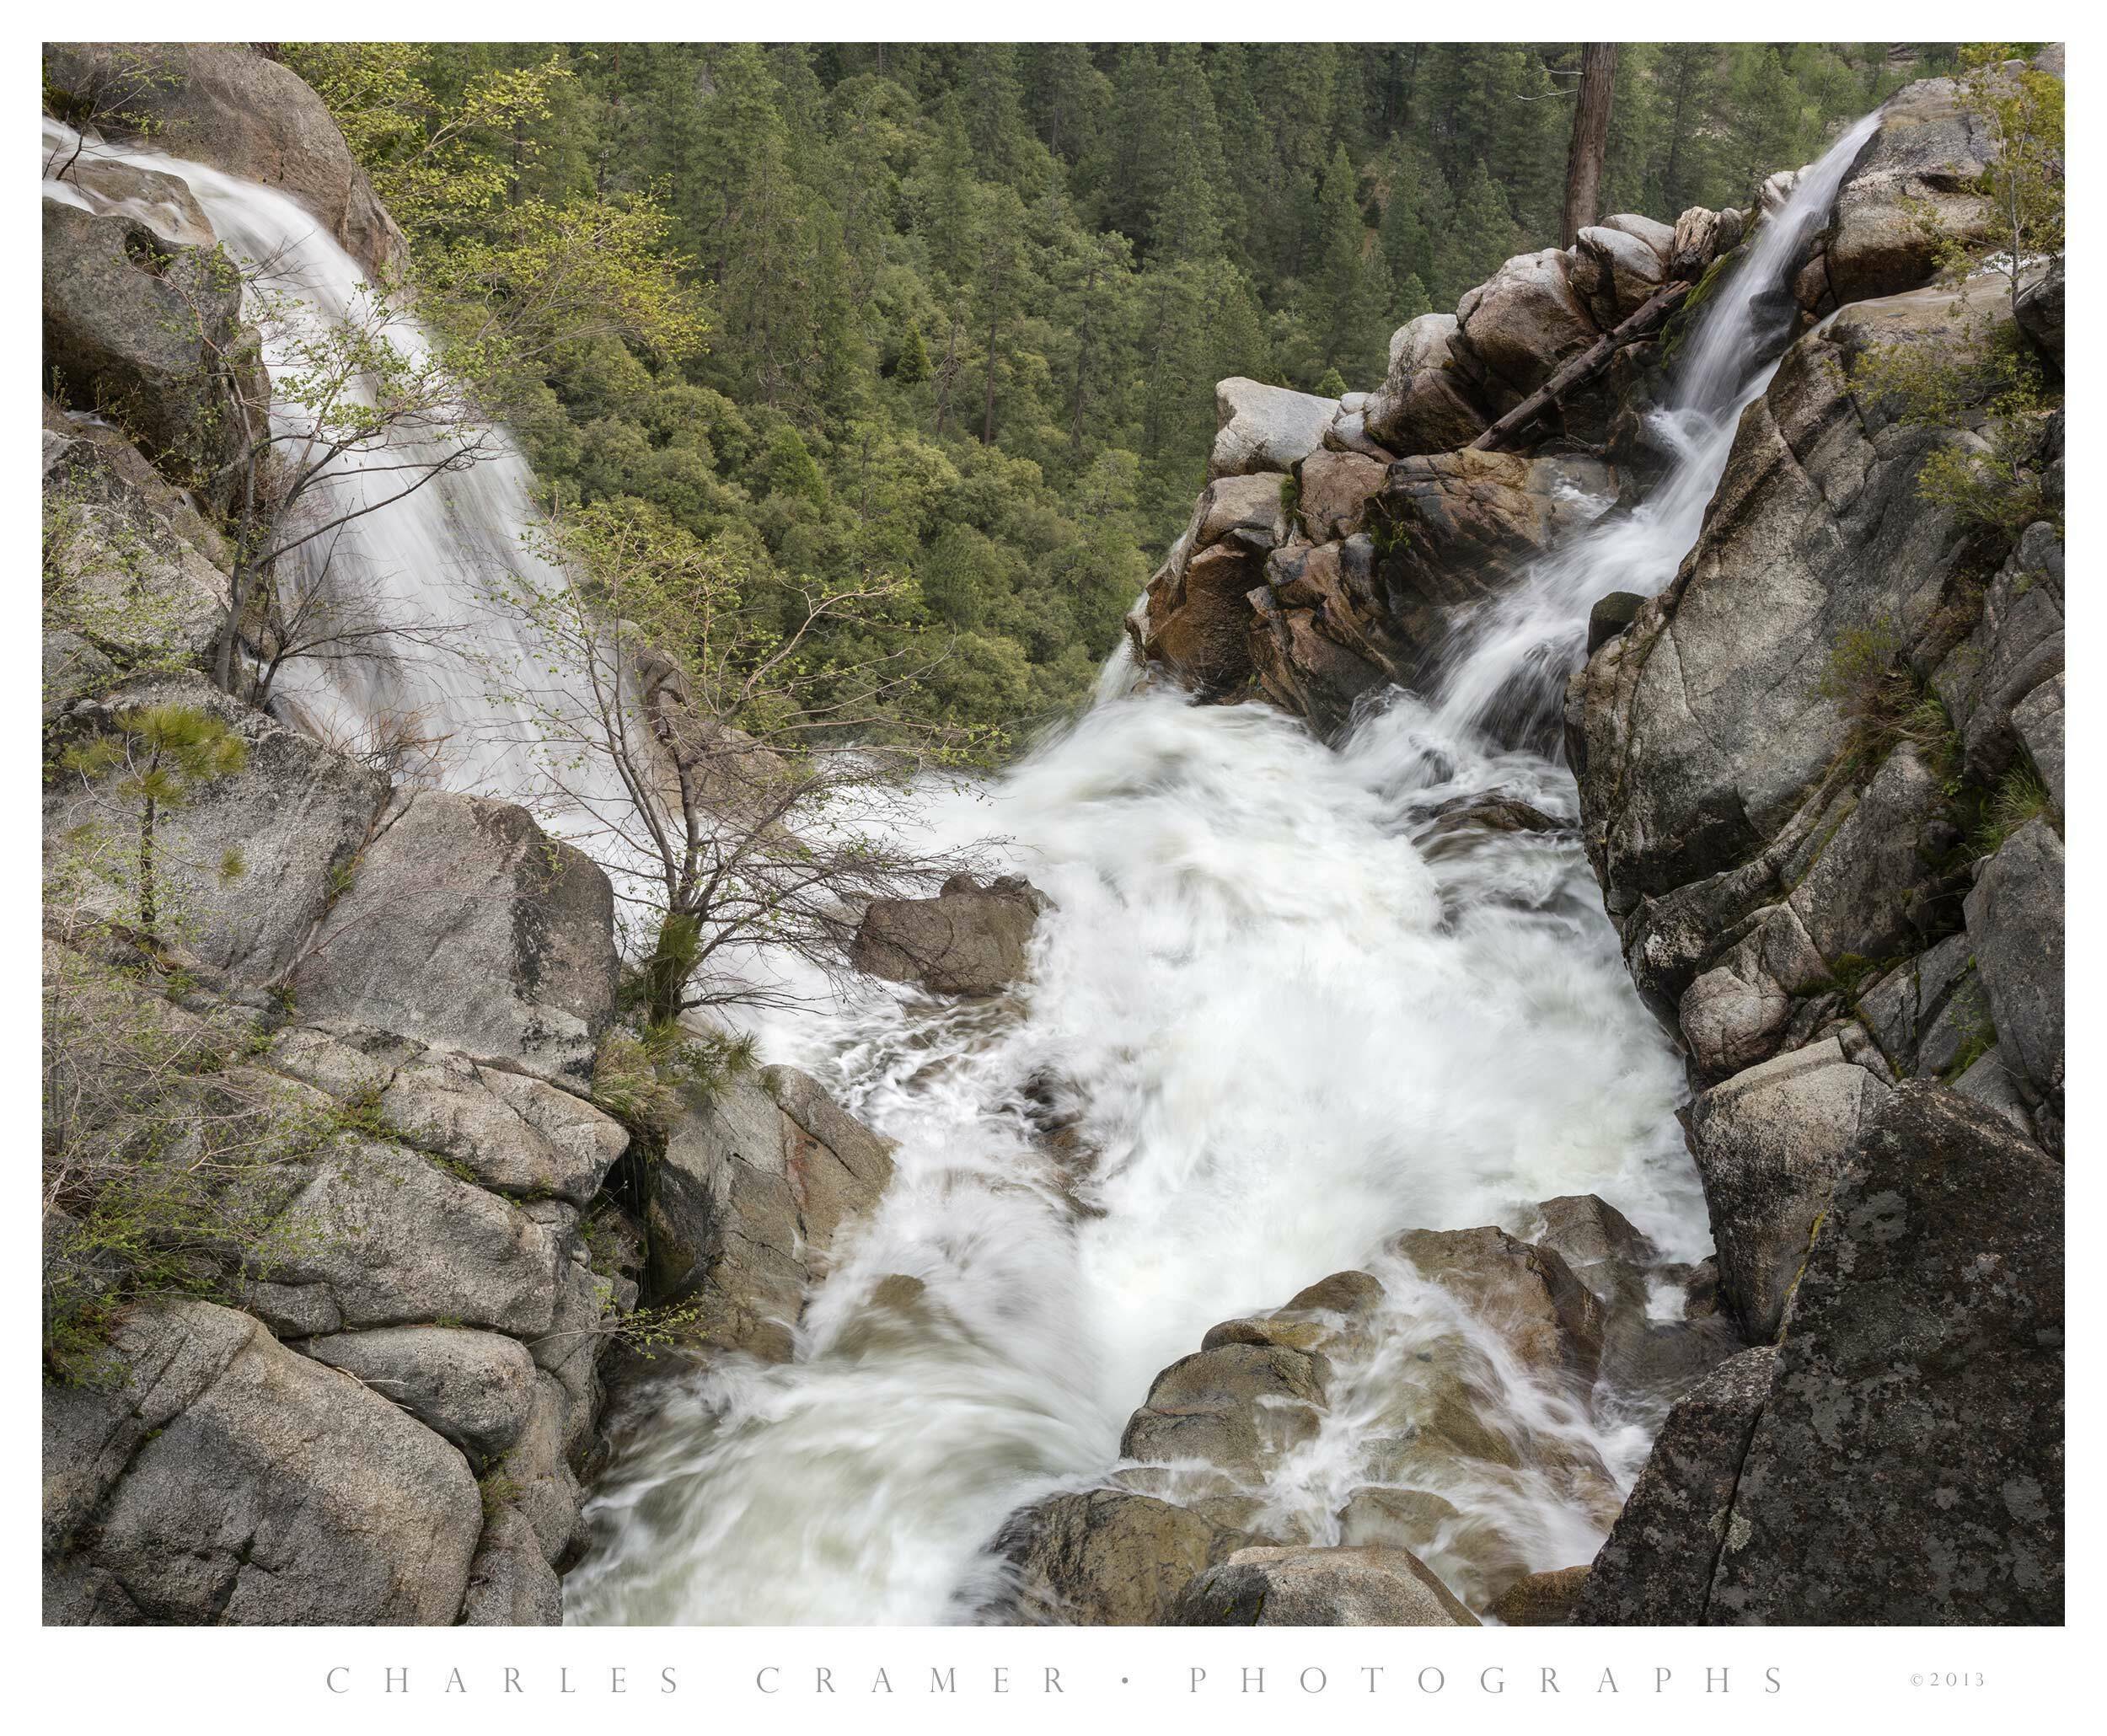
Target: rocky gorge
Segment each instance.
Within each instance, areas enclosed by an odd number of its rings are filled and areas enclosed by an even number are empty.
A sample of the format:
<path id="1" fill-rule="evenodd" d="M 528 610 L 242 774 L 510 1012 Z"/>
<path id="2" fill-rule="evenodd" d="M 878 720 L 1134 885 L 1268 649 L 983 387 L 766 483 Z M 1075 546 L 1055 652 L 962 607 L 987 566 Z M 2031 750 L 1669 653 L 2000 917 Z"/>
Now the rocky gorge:
<path id="1" fill-rule="evenodd" d="M 177 1283 L 120 1296 L 85 1370 L 46 1372 L 46 1620 L 201 1623 L 946 1619 L 1154 1624 L 2056 1622 L 2062 1615 L 2062 411 L 2035 429 L 2041 517 L 2002 535 L 1920 498 L 1925 460 L 1986 431 L 1915 425 L 1853 378 L 1873 350 L 1936 340 L 1954 299 L 1919 212 L 1990 246 L 1982 130 L 1949 80 L 1906 88 L 1825 162 L 1755 189 L 1747 210 L 1609 217 L 1398 331 L 1382 383 L 1338 400 L 1225 380 L 1209 485 L 1132 618 L 1106 704 L 1011 777 L 1019 874 L 854 912 L 871 999 L 762 1035 L 763 1058 L 650 1133 L 614 1114 L 595 1076 L 622 974 L 609 873 L 517 805 L 432 782 L 222 694 L 206 678 L 230 585 L 211 487 L 216 378 L 264 365 L 230 294 L 185 349 L 164 312 L 215 236 L 174 169 L 112 153 L 46 182 L 45 282 L 46 1032 L 63 1080 L 137 1053 L 136 1075 L 66 1097 L 88 1136 L 115 1121 L 204 1165 L 226 1232 L 186 1250 Z M 400 242 L 319 101 L 282 66 L 232 49 L 187 51 L 150 154 L 274 188 L 364 270 Z M 243 745 L 239 764 L 160 813 L 153 845 L 174 937 L 139 934 L 127 814 L 66 764 L 158 707 L 204 714 Z M 46 1194 L 46 1300 L 92 1284 L 113 1237 L 83 1202 Z M 2060 375 L 2061 262 L 2020 308 L 2023 338 Z M 1716 470 L 1693 464 L 1691 379 L 1713 366 Z M 1545 1078 L 1486 1106 L 1518 1042 Z M 1679 283 L 1665 322 L 1602 347 Z M 1447 1063 L 1396 1082 L 1400 1053 Z"/>

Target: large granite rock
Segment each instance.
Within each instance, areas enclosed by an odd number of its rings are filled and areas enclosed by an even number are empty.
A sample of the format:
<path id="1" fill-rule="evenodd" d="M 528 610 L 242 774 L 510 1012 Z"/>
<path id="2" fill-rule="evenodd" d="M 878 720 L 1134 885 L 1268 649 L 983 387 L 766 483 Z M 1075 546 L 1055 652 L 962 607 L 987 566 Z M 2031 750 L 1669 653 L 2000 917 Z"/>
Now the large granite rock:
<path id="1" fill-rule="evenodd" d="M 258 987 L 278 984 L 302 958 L 338 896 L 388 799 L 387 780 L 218 692 L 200 674 L 144 676 L 72 708 L 63 723 L 75 737 L 109 728 L 126 710 L 172 704 L 202 710 L 234 728 L 247 747 L 244 769 L 198 786 L 186 802 L 160 815 L 157 827 L 157 877 L 171 936 L 202 964 Z M 46 870 L 61 872 L 70 856 L 89 868 L 78 882 L 86 903 L 120 920 L 137 920 L 137 894 L 126 844 L 137 817 L 105 788 L 64 775 L 46 786 L 45 812 Z M 429 955 L 419 955 L 417 971 L 431 970 Z"/>
<path id="2" fill-rule="evenodd" d="M 1768 1625 L 2060 1623 L 2063 1618 L 2063 1214 L 2061 1169 L 1986 1111 L 1930 1082 L 1909 1082 L 1883 1102 L 1851 1154 L 1798 1290 L 1775 1377 L 1740 1472 L 1706 1610 L 1708 1621 Z"/>
<path id="3" fill-rule="evenodd" d="M 233 404 L 237 392 L 257 397 L 253 344 L 243 336 L 240 282 L 227 263 L 212 251 L 164 241 L 142 223 L 118 215 L 96 215 L 49 197 L 43 201 L 43 383 L 74 409 L 105 415 L 117 423 L 169 478 L 223 502 L 231 490 L 233 469 L 250 438 Z"/>
<path id="4" fill-rule="evenodd" d="M 44 722 L 48 726 L 76 700 L 99 696 L 143 667 L 201 667 L 217 639 L 228 593 L 226 544 L 188 497 L 159 475 L 140 451 L 115 428 L 67 410 L 45 400 L 41 460 L 44 535 Z"/>
<path id="5" fill-rule="evenodd" d="M 1338 401 L 1262 383 L 1238 377 L 1220 381 L 1216 388 L 1217 433 L 1209 465 L 1210 479 L 1288 471 L 1318 448 L 1338 411 Z"/>
<path id="6" fill-rule="evenodd" d="M 496 1333 L 450 1326 L 415 1326 L 335 1334 L 302 1341 L 299 1348 L 319 1361 L 356 1377 L 378 1395 L 399 1406 L 461 1449 L 479 1467 L 502 1456 L 520 1438 L 533 1404 L 536 1372 L 532 1357 L 523 1343 Z"/>
<path id="7" fill-rule="evenodd" d="M 1549 249 L 1509 259 L 1483 284 L 1466 292 L 1456 308 L 1457 328 L 1451 340 L 1451 355 L 1488 403 L 1504 412 L 1542 386 L 1558 368 L 1592 345 L 1602 335 L 1574 281 L 1574 255 Z"/>
<path id="8" fill-rule="evenodd" d="M 1160 1625 L 1169 1620 L 1182 1592 L 1196 1576 L 1247 1544 L 1249 1539 L 1176 1505 L 1141 1494 L 1102 1490 L 1054 1496 L 1020 1511 L 1006 1520 L 991 1547 L 1009 1566 L 1012 1586 L 1000 1613 L 1006 1619 L 1043 1624 L 1092 1626 Z"/>
<path id="9" fill-rule="evenodd" d="M 919 983 L 934 994 L 978 996 L 995 994 L 1020 981 L 1027 970 L 1030 940 L 1046 900 L 1022 877 L 1005 876 L 985 885 L 962 873 L 946 880 L 938 897 L 927 899 L 877 899 L 866 908 L 850 951 L 856 968 L 890 981 Z"/>
<path id="10" fill-rule="evenodd" d="M 651 1169 L 646 1212 L 648 1289 L 656 1299 L 692 1301 L 699 1317 L 685 1336 L 697 1345 L 741 1350 L 766 1360 L 787 1360 L 807 1289 L 829 1268 L 854 1221 L 873 1208 L 892 1174 L 891 1144 L 839 1108 L 810 1076 L 789 1067 L 775 1067 L 732 1078 L 707 1106 L 684 1115 Z"/>
<path id="11" fill-rule="evenodd" d="M 373 826 L 292 973 L 290 983 L 303 1018 L 373 1026 L 582 1086 L 590 1078 L 596 1037 L 613 1011 L 617 967 L 611 884 L 601 869 L 576 849 L 549 838 L 522 808 L 438 790 L 397 792 Z"/>
<path id="12" fill-rule="evenodd" d="M 1371 1548 L 1256 1548 L 1241 1550 L 1198 1576 L 1188 1586 L 1169 1618 L 1169 1625 L 1189 1626 L 1478 1626 L 1479 1622 L 1431 1570 L 1406 1550 Z"/>
<path id="13" fill-rule="evenodd" d="M 582 1208 L 590 1203 L 630 1141 L 621 1125 L 571 1092 L 500 1065 L 424 1047 L 391 1032 L 351 1027 L 331 1030 L 299 1025 L 281 1032 L 270 1054 L 272 1068 L 346 1101 L 368 1103 L 389 1127 L 410 1143 L 463 1166 L 480 1187 L 521 1199 L 555 1199 Z"/>
<path id="14" fill-rule="evenodd" d="M 249 1315 L 202 1302 L 160 1302 L 135 1308 L 115 1336 L 124 1374 L 111 1390 L 45 1386 L 45 1619 L 50 1622 L 304 1625 L 451 1623 L 460 1610 L 483 1521 L 475 1484 L 460 1453 L 360 1382 L 281 1347 Z"/>
<path id="15" fill-rule="evenodd" d="M 1808 303 L 1817 311 L 1916 288 L 1931 281 L 1938 269 L 1935 239 L 1921 219 L 1927 216 L 1949 233 L 1986 248 L 1996 240 L 1995 213 L 1979 185 L 1995 148 L 1981 121 L 1965 108 L 1955 81 L 1938 78 L 1909 85 L 1884 104 L 1879 127 L 1860 153 L 1839 190 L 1830 228 L 1818 244 L 1820 293 Z"/>
<path id="16" fill-rule="evenodd" d="M 1459 324 L 1454 313 L 1428 313 L 1400 328 L 1391 337 L 1386 378 L 1370 396 L 1363 413 L 1367 435 L 1398 456 L 1455 451 L 1468 446 L 1490 423 L 1493 417 L 1482 407 L 1472 379 L 1456 366 L 1453 348 Z"/>
<path id="17" fill-rule="evenodd" d="M 2017 830 L 1985 864 L 1966 903 L 1968 933 L 2001 1050 L 2011 1067 L 2061 1119 L 2065 1069 L 2065 849 L 2063 839 L 2045 818 L 2036 817 Z"/>
<path id="18" fill-rule="evenodd" d="M 1574 1601 L 1569 1620 L 1575 1625 L 1688 1626 L 1704 1621 L 1712 1578 L 1748 1444 L 1774 1379 L 1777 1352 L 1767 1345 L 1743 1352 L 1719 1366 L 1670 1410 L 1654 1440 L 1651 1454 Z"/>
<path id="19" fill-rule="evenodd" d="M 1698 1096 L 1690 1112 L 1691 1141 L 1718 1246 L 1722 1294 L 1750 1341 L 1766 1343 L 1777 1337 L 1790 1292 L 1808 1253 L 1809 1234 L 1826 1205 L 1836 1173 L 1865 1117 L 1888 1090 L 1872 1072 L 1847 1059 L 1837 1040 L 1831 1037 L 1752 1067 Z"/>
<path id="20" fill-rule="evenodd" d="M 319 96 L 288 67 L 244 46 L 202 44 L 46 45 L 46 83 L 63 119 L 75 94 L 89 89 L 117 56 L 131 56 L 152 73 L 147 80 L 129 80 L 125 111 L 151 121 L 158 149 L 283 191 L 315 215 L 324 231 L 368 269 L 378 274 L 399 261 L 405 244 Z"/>

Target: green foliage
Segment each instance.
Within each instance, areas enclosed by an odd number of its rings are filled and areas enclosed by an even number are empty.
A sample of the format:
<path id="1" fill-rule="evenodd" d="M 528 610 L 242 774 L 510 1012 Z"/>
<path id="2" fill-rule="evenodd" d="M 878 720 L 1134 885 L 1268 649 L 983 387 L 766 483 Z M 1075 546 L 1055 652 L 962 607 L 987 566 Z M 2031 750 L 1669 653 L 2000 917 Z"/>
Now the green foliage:
<path id="1" fill-rule="evenodd" d="M 1397 324 L 1454 302 L 1511 254 L 1556 235 L 1570 108 L 1552 98 L 1579 58 L 1577 44 L 753 44 L 291 45 L 280 51 L 322 92 L 410 235 L 421 296 L 517 430 L 556 505 L 654 509 L 699 543 L 737 552 L 753 597 L 913 576 L 885 619 L 817 640 L 814 659 L 844 663 L 947 636 L 938 667 L 890 702 L 903 721 L 1001 730 L 1075 704 L 1204 477 L 1216 380 L 1234 373 L 1309 390 L 1375 386 Z M 1689 204 L 1745 204 L 1750 174 L 1816 155 L 1831 122 L 1863 111 L 1918 71 L 1879 45 L 1627 45 L 1620 66 L 1606 201 L 1669 219 Z M 492 309 L 524 327 L 486 332 Z"/>
<path id="2" fill-rule="evenodd" d="M 718 1032 L 700 1035 L 674 1022 L 612 1028 L 602 1040 L 595 1058 L 592 1089 L 592 1101 L 633 1132 L 662 1141 L 685 1109 L 704 1107 L 726 1084 L 753 1065 L 753 1038 Z"/>
<path id="3" fill-rule="evenodd" d="M 161 917 L 156 855 L 159 816 L 187 802 L 204 784 L 239 771 L 246 763 L 246 743 L 231 726 L 204 710 L 171 703 L 119 711 L 107 729 L 63 750 L 59 764 L 98 793 L 98 800 L 129 817 L 137 833 L 133 862 L 138 930 L 149 940 L 157 937 Z M 224 878 L 229 865 L 224 857 L 220 865 Z"/>
<path id="4" fill-rule="evenodd" d="M 127 1303 L 153 1294 L 196 1296 L 239 1305 L 249 1286 L 316 1249 L 324 1233 L 285 1219 L 282 1208 L 292 1191 L 281 1166 L 309 1155 L 337 1130 L 332 1117 L 318 1123 L 299 1094 L 241 1064 L 255 1045 L 253 1031 L 188 1013 L 158 992 L 152 981 L 62 946 L 47 949 L 43 988 L 43 1339 L 46 1367 L 59 1379 L 100 1385 L 118 1372 L 105 1348 L 109 1330 Z"/>
<path id="5" fill-rule="evenodd" d="M 1943 276 L 1958 287 L 1952 336 L 1891 343 L 1858 360 L 1852 372 L 1852 385 L 1906 426 L 1974 429 L 1980 441 L 1949 443 L 1927 457 L 1917 480 L 1919 497 L 1953 512 L 1962 523 L 2011 537 L 2051 511 L 2035 462 L 2043 418 L 2058 403 L 2014 318 L 2021 292 L 2063 249 L 2065 238 L 2064 85 L 2061 78 L 2010 62 L 2014 57 L 2006 45 L 1982 43 L 1960 51 L 1960 94 L 1991 145 L 1991 164 L 1973 189 L 1988 205 L 1997 242 L 1986 249 L 1978 235 L 1950 230 L 1935 206 L 1922 202 L 1913 208 L 1912 222 L 1932 243 Z M 1970 299 L 1983 275 L 1999 282 L 2002 305 L 1996 313 L 1976 312 Z"/>
<path id="6" fill-rule="evenodd" d="M 2036 817 L 2058 818 L 2050 793 L 2038 775 L 2024 764 L 2016 764 L 2005 772 L 1981 807 L 1980 819 L 1970 839 L 1970 849 L 1977 857 L 1993 855 L 2012 834 Z"/>

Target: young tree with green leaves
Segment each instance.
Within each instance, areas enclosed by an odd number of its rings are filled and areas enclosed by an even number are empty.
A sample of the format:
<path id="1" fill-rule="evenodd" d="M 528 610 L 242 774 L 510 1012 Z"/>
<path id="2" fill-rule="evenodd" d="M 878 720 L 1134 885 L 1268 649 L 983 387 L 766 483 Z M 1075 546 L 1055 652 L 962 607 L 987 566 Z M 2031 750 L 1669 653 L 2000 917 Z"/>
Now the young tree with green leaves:
<path id="1" fill-rule="evenodd" d="M 199 707 L 164 702 L 116 712 L 107 729 L 66 750 L 60 763 L 65 771 L 79 780 L 98 804 L 107 804 L 127 820 L 133 836 L 131 886 L 137 933 L 150 944 L 160 941 L 163 920 L 157 854 L 159 823 L 164 814 L 188 802 L 205 785 L 241 770 L 246 762 L 246 743 L 227 723 Z M 221 865 L 228 875 L 240 872 L 237 859 Z"/>

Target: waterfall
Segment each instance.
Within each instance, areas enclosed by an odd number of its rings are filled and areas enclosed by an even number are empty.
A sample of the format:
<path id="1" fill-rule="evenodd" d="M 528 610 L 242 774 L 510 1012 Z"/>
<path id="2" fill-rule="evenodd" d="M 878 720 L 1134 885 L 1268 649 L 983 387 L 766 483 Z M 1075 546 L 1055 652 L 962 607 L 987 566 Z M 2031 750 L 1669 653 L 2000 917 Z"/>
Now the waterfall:
<path id="1" fill-rule="evenodd" d="M 442 459 L 446 444 L 400 437 L 383 451 L 347 456 L 319 490 L 314 506 L 319 522 L 387 501 L 285 557 L 280 581 L 388 626 L 391 640 L 362 637 L 345 654 L 293 662 L 281 672 L 275 705 L 323 739 L 357 745 L 394 720 L 414 720 L 418 734 L 442 739 L 432 770 L 450 788 L 532 801 L 542 790 L 534 705 L 501 696 L 508 688 L 547 690 L 547 657 L 517 618 L 491 606 L 491 588 L 510 574 L 546 589 L 561 580 L 523 540 L 535 522 L 529 468 L 501 428 L 481 431 L 487 458 L 442 474 L 398 501 L 404 469 Z M 365 319 L 372 305 L 367 273 L 299 203 L 272 190 L 137 144 L 88 141 L 47 115 L 41 124 L 44 162 L 114 162 L 174 178 L 185 185 L 229 256 L 256 278 L 250 292 L 281 297 L 287 314 L 266 324 L 264 360 L 273 381 L 273 431 L 298 437 L 313 425 L 298 397 L 298 342 L 321 323 Z M 45 179 L 45 197 L 132 217 L 173 239 L 188 239 L 175 207 L 84 194 L 73 182 Z M 414 364 L 429 356 L 428 340 L 412 319 L 389 319 L 386 338 Z"/>
<path id="2" fill-rule="evenodd" d="M 1729 279 L 1697 321 L 1676 374 L 1671 403 L 1651 417 L 1653 435 L 1674 457 L 1669 472 L 1649 496 L 1629 512 L 1613 512 L 1536 565 L 1525 582 L 1459 621 L 1445 651 L 1433 698 L 1433 723 L 1438 734 L 1491 729 L 1509 740 L 1542 740 L 1554 732 L 1568 674 L 1584 648 L 1588 612 L 1600 596 L 1620 590 L 1650 596 L 1665 587 L 1697 538 L 1708 505 L 1725 466 L 1741 414 L 1767 388 L 1797 313 L 1788 278 L 1809 238 L 1826 222 L 1839 186 L 1878 123 L 1877 111 L 1858 121 L 1799 178 L 1785 204 L 1758 225 Z"/>
<path id="3" fill-rule="evenodd" d="M 1109 662 L 1092 711 L 973 801 L 933 806 L 926 823 L 940 840 L 1006 832 L 1015 864 L 1051 895 L 1027 990 L 1000 1006 L 946 1006 L 888 989 L 769 1034 L 771 1053 L 818 1071 L 856 1113 L 901 1143 L 889 1195 L 808 1308 L 788 1365 L 727 1358 L 673 1387 L 592 1502 L 594 1547 L 567 1583 L 568 1619 L 577 1623 L 910 1622 L 968 1619 L 995 1578 L 984 1548 L 1006 1514 L 1048 1491 L 1096 1486 L 1117 1467 L 1121 1428 L 1154 1377 L 1219 1321 L 1273 1306 L 1334 1270 L 1381 1262 L 1377 1245 L 1396 1230 L 1521 1224 L 1530 1203 L 1560 1193 L 1600 1192 L 1677 1259 L 1709 1248 L 1704 1206 L 1674 1117 L 1683 1089 L 1680 1063 L 1629 986 L 1588 866 L 1568 834 L 1512 833 L 1460 856 L 1423 857 L 1412 839 L 1443 803 L 1495 791 L 1568 817 L 1576 809 L 1570 774 L 1496 726 L 1563 686 L 1594 599 L 1611 589 L 1659 590 L 1694 541 L 1744 408 L 1768 381 L 1786 275 L 1874 123 L 1868 116 L 1803 176 L 1702 317 L 1659 432 L 1678 458 L 1652 499 L 1600 519 L 1459 630 L 1434 693 L 1399 695 L 1334 753 L 1264 708 L 1190 706 L 1174 694 L 1134 693 L 1125 647 Z M 1603 1526 L 1548 1492 L 1508 1493 L 1498 1520 L 1535 1568 L 1588 1559 Z M 1269 1498 L 1322 1540 L 1359 1423 L 1346 1403 Z M 1531 1427 L 1572 1431 L 1628 1487 L 1658 1416 L 1590 1425 L 1516 1380 L 1508 1396 Z M 1079 1086 L 1086 1173 L 1066 1172 L 1032 1139 L 1027 1092 L 1050 1078 Z M 1410 1342 L 1439 1300 L 1389 1267 L 1394 1343 Z M 898 1273 L 925 1286 L 907 1317 L 866 1306 L 875 1285 Z"/>
<path id="4" fill-rule="evenodd" d="M 1607 590 L 1658 591 L 1694 541 L 1744 408 L 1765 385 L 1783 278 L 1874 123 L 1868 117 L 1801 179 L 1697 322 L 1675 402 L 1657 421 L 1677 461 L 1649 501 L 1604 515 L 1459 628 L 1429 692 L 1397 695 L 1333 752 L 1265 707 L 1201 707 L 1134 688 L 1123 645 L 1078 724 L 984 789 L 932 798 L 921 820 L 934 843 L 1005 834 L 1011 864 L 1050 894 L 1027 989 L 995 1004 L 946 1005 L 884 984 L 762 1031 L 769 1058 L 802 1064 L 898 1146 L 893 1185 L 808 1306 L 787 1364 L 727 1357 L 668 1387 L 591 1503 L 593 1547 L 567 1583 L 567 1619 L 580 1623 L 918 1622 L 968 1619 L 995 1580 L 985 1546 L 1006 1514 L 1050 1491 L 1096 1487 L 1117 1468 L 1122 1427 L 1155 1376 L 1220 1321 L 1274 1307 L 1329 1273 L 1375 1263 L 1393 1231 L 1525 1223 L 1536 1200 L 1599 1192 L 1678 1261 L 1708 1251 L 1704 1205 L 1674 1117 L 1684 1090 L 1681 1063 L 1631 989 L 1587 865 L 1569 833 L 1514 832 L 1451 855 L 1418 848 L 1437 807 L 1493 791 L 1568 818 L 1577 805 L 1569 774 L 1530 744 L 1578 653 L 1589 607 Z M 493 574 L 525 571 L 530 475 L 511 447 L 347 527 L 312 581 L 368 588 L 407 639 L 438 629 L 501 664 L 536 667 L 537 648 L 482 603 Z M 448 782 L 517 796 L 534 785 L 529 717 L 491 694 L 480 660 L 421 652 L 309 666 L 287 694 L 302 719 L 326 733 L 416 710 L 454 738 Z M 271 191 L 141 147 L 88 149 L 184 179 L 231 251 L 274 262 L 320 318 L 351 308 L 364 274 L 298 205 Z M 1549 1489 L 1521 1489 L 1487 1511 L 1534 1568 L 1585 1560 L 1602 1524 Z M 1649 1416 L 1581 1417 L 1514 1374 L 1502 1390 L 1530 1428 L 1573 1434 L 1627 1487 L 1647 1449 Z M 1345 1402 L 1268 1499 L 1324 1540 L 1363 1422 Z M 1392 1353 L 1450 1305 L 1386 1265 Z M 1049 1083 L 1075 1099 L 1076 1162 L 1035 1139 L 1031 1106 Z M 922 1283 L 910 1310 L 873 1310 L 871 1292 L 893 1273 Z M 378 480 L 353 473 L 339 485 L 355 501 Z"/>

